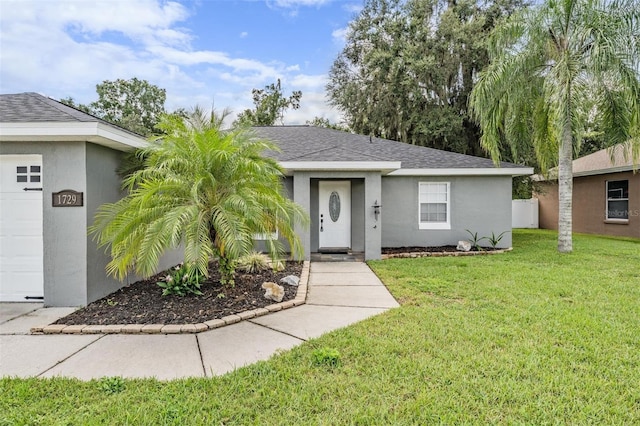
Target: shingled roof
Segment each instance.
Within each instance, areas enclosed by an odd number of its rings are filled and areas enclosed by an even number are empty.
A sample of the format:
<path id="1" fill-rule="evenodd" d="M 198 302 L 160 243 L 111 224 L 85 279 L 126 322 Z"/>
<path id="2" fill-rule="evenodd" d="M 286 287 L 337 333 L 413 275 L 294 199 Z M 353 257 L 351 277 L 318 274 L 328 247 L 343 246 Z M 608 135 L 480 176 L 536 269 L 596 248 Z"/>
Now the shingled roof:
<path id="1" fill-rule="evenodd" d="M 37 93 L 30 92 L 15 94 L 0 94 L 0 139 L 7 141 L 23 141 L 84 140 L 122 150 L 142 147 L 145 143 L 144 138 L 140 135 L 52 99 Z"/>
<path id="2" fill-rule="evenodd" d="M 111 125 L 105 121 L 59 102 L 34 92 L 29 93 L 11 94 L 6 94 L 0 95 L 0 122 L 12 122 L 16 123 L 35 122 L 102 122 Z"/>
<path id="3" fill-rule="evenodd" d="M 584 176 L 617 172 L 630 171 L 634 169 L 633 155 L 629 146 L 620 144 L 613 147 L 600 150 L 589 155 L 584 156 L 573 161 L 572 165 L 574 176 Z M 635 167 L 640 166 L 640 164 L 636 164 Z"/>
<path id="4" fill-rule="evenodd" d="M 272 141 L 280 147 L 281 152 L 272 152 L 267 155 L 281 162 L 303 162 L 307 161 L 344 162 L 374 161 L 401 162 L 401 169 L 498 169 L 490 159 L 444 151 L 390 140 L 349 133 L 332 129 L 312 126 L 274 126 L 272 127 L 254 127 L 253 129 L 258 136 Z M 502 162 L 500 168 L 522 169 L 524 175 L 528 167 Z"/>

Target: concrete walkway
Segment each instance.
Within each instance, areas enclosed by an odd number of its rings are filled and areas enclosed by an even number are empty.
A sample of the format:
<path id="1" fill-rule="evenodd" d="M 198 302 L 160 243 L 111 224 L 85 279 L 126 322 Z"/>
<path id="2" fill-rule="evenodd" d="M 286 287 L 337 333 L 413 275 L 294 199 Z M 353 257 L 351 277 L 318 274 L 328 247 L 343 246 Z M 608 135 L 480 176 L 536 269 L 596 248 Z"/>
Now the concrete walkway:
<path id="1" fill-rule="evenodd" d="M 290 349 L 308 340 L 349 325 L 399 305 L 366 264 L 357 262 L 329 262 L 325 263 L 311 263 L 307 304 L 198 334 L 134 335 L 119 334 L 77 335 L 29 335 L 31 327 L 45 325 L 73 311 L 73 308 L 44 308 L 39 304 L 0 304 L 0 376 L 37 377 L 65 376 L 86 380 L 108 376 L 120 376 L 130 378 L 154 377 L 161 380 L 189 377 L 209 377 L 223 374 L 245 365 L 269 358 L 278 351 Z"/>

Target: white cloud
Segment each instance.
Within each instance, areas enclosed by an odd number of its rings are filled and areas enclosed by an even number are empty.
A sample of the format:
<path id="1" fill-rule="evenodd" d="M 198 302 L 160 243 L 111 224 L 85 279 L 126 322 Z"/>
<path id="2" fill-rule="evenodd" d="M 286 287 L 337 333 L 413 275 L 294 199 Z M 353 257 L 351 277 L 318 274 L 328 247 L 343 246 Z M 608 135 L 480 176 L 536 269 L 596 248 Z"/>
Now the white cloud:
<path id="1" fill-rule="evenodd" d="M 334 108 L 330 107 L 326 101 L 325 92 L 321 91 L 306 92 L 303 90 L 301 101 L 301 107 L 297 110 L 289 110 L 285 113 L 284 120 L 284 124 L 304 124 L 315 117 L 321 117 L 326 118 L 330 121 L 336 123 L 340 123 L 343 118 L 341 113 Z"/>
<path id="2" fill-rule="evenodd" d="M 348 34 L 349 29 L 350 28 L 347 27 L 343 28 L 337 29 L 332 32 L 332 37 L 335 43 L 339 44 L 340 45 L 344 45 L 346 41 L 346 38 Z"/>
<path id="3" fill-rule="evenodd" d="M 343 4 L 343 9 L 348 12 L 355 14 L 356 14 L 360 13 L 363 9 L 364 8 L 363 3 L 348 3 L 344 5 Z"/>
<path id="4" fill-rule="evenodd" d="M 324 75 L 310 75 L 300 74 L 295 76 L 291 79 L 289 84 L 297 90 L 301 90 L 305 88 L 323 89 L 327 82 L 327 76 L 323 74 Z"/>
<path id="5" fill-rule="evenodd" d="M 245 31 L 240 33 L 240 38 L 244 38 L 248 37 L 249 33 Z"/>
<path id="6" fill-rule="evenodd" d="M 94 1 L 72 0 L 43 1 L 35 0 L 0 0 L 0 55 L 2 62 L 0 69 L 0 93 L 11 93 L 33 91 L 43 93 L 58 99 L 70 96 L 83 104 L 96 100 L 95 86 L 105 80 L 138 77 L 167 90 L 167 109 L 188 108 L 196 104 L 209 108 L 214 100 L 219 111 L 228 106 L 236 113 L 253 106 L 251 100 L 251 88 L 261 88 L 281 77 L 286 94 L 294 90 L 303 90 L 302 109 L 288 113 L 285 121 L 301 123 L 316 116 L 334 117 L 335 113 L 327 110 L 324 94 L 326 76 L 301 74 L 299 64 L 288 64 L 275 60 L 265 61 L 221 51 L 192 48 L 193 34 L 185 27 L 193 11 L 176 2 L 159 0 L 100 0 Z M 321 5 L 325 0 L 277 0 L 276 4 L 286 7 Z M 249 35 L 246 31 L 239 36 Z"/>
<path id="7" fill-rule="evenodd" d="M 301 6 L 321 6 L 330 2 L 332 0 L 268 0 L 267 3 L 270 7 L 291 8 L 295 8 Z"/>

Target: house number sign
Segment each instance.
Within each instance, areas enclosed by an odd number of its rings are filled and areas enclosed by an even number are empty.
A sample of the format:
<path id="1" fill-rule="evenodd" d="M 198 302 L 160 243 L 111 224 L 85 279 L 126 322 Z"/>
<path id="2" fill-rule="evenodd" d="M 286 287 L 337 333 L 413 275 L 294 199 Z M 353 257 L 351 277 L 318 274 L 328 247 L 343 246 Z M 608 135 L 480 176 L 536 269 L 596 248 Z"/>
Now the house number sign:
<path id="1" fill-rule="evenodd" d="M 61 190 L 63 191 L 56 192 L 52 194 L 52 207 L 78 207 L 83 206 L 83 193 L 72 190 Z"/>

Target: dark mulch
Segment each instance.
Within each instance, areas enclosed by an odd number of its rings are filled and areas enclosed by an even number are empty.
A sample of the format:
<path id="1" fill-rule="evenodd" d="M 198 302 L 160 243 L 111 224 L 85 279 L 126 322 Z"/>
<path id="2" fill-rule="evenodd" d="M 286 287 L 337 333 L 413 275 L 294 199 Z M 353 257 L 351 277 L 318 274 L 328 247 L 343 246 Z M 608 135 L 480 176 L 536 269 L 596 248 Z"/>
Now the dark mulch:
<path id="1" fill-rule="evenodd" d="M 458 252 L 456 246 L 452 245 L 445 245 L 447 246 L 442 246 L 420 247 L 416 246 L 410 247 L 394 247 L 382 248 L 382 254 L 392 254 L 411 253 L 428 252 L 432 253 L 443 252 Z M 495 249 L 488 247 L 482 247 L 482 251 L 494 251 Z M 470 251 L 477 251 L 474 247 Z"/>
<path id="2" fill-rule="evenodd" d="M 428 247 L 419 247 L 415 246 L 411 247 L 394 247 L 382 248 L 382 254 L 398 254 L 402 253 L 425 252 L 453 252 L 457 251 L 455 246 L 450 246 Z"/>
<path id="3" fill-rule="evenodd" d="M 200 323 L 249 310 L 267 306 L 276 302 L 264 298 L 265 290 L 261 288 L 262 282 L 269 281 L 280 284 L 280 279 L 289 275 L 301 276 L 302 262 L 287 262 L 284 271 L 274 273 L 270 270 L 254 274 L 236 273 L 235 286 L 222 286 L 219 282 L 219 275 L 214 265 L 210 265 L 210 278 L 200 286 L 203 295 L 190 295 L 182 296 L 172 295 L 162 296 L 163 289 L 155 284 L 168 273 L 165 271 L 149 279 L 133 283 L 55 322 L 55 324 L 77 325 L 81 324 L 94 325 L 127 324 L 187 324 Z M 294 299 L 298 290 L 296 286 L 283 285 L 285 292 L 284 301 Z"/>

